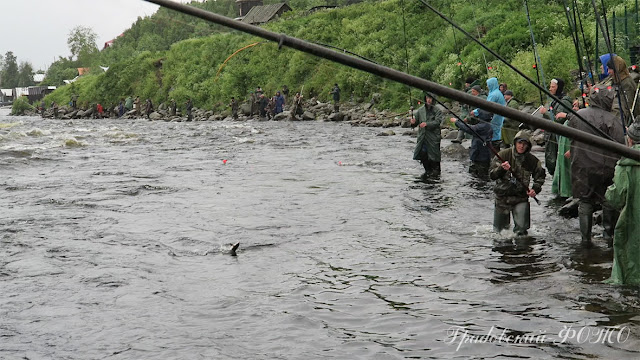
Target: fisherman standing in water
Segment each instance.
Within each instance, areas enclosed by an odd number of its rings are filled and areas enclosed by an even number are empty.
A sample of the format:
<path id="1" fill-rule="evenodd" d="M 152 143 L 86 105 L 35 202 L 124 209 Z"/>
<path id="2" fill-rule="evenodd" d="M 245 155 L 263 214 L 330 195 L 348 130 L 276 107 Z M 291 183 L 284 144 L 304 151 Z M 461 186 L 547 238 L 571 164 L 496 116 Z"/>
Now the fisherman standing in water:
<path id="1" fill-rule="evenodd" d="M 604 197 L 607 187 L 613 183 L 615 165 L 620 156 L 612 152 L 588 143 L 572 140 L 570 149 L 571 167 L 571 185 L 573 198 L 579 198 L 578 213 L 581 236 L 581 245 L 586 248 L 592 247 L 592 235 L 593 215 L 596 206 L 602 205 L 602 225 L 604 229 L 603 239 L 607 241 L 609 247 L 612 246 L 614 229 L 618 215 L 617 211 L 606 202 Z M 587 122 L 607 135 L 615 141 L 624 144 L 624 131 L 621 121 L 611 111 L 616 92 L 611 86 L 597 85 L 590 90 L 589 97 L 589 107 L 578 111 L 579 115 L 586 121 L 580 121 L 574 114 L 558 113 L 557 119 L 567 118 L 569 127 L 591 134 L 596 135 L 595 130 L 588 126 Z"/>
<path id="2" fill-rule="evenodd" d="M 440 110 L 433 105 L 435 96 L 429 93 L 424 93 L 424 97 L 425 105 L 416 110 L 411 112 L 411 128 L 419 126 L 417 141 L 413 157 L 414 160 L 420 160 L 425 170 L 424 176 L 439 175 L 441 170 L 440 164 L 441 158 L 440 144 L 441 142 L 441 134 L 440 125 L 443 120 L 443 116 Z"/>
<path id="3" fill-rule="evenodd" d="M 529 197 L 534 197 L 540 192 L 545 180 L 546 173 L 537 157 L 530 153 L 532 144 L 528 130 L 522 130 L 517 133 L 514 139 L 514 146 L 502 150 L 493 159 L 489 174 L 491 179 L 496 181 L 494 192 L 496 197 L 495 202 L 493 227 L 496 232 L 509 228 L 511 214 L 514 222 L 514 232 L 519 236 L 524 236 L 528 234 L 527 230 L 530 228 L 530 208 Z M 529 188 L 531 177 L 533 177 L 533 186 Z"/>

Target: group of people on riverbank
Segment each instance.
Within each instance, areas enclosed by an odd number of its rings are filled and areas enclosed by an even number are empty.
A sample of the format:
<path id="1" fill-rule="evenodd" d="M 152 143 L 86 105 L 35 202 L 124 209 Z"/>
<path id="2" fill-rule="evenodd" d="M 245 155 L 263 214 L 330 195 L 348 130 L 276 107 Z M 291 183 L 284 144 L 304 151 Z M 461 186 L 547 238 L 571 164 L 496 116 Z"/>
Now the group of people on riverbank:
<path id="1" fill-rule="evenodd" d="M 460 130 L 458 138 L 452 142 L 463 142 L 465 132 L 473 137 L 470 148 L 471 172 L 481 178 L 495 181 L 494 189 L 495 201 L 493 227 L 498 232 L 510 227 L 510 218 L 513 217 L 515 235 L 526 236 L 530 227 L 530 209 L 529 198 L 535 198 L 541 191 L 548 171 L 553 177 L 552 192 L 560 199 L 571 197 L 578 200 L 578 214 L 582 247 L 592 248 L 593 213 L 598 208 L 602 208 L 603 239 L 615 250 L 611 283 L 640 285 L 640 212 L 640 161 L 619 156 L 612 152 L 587 143 L 569 139 L 549 132 L 545 133 L 545 165 L 531 153 L 532 144 L 531 129 L 527 125 L 484 110 L 463 105 L 461 117 L 448 119 Z M 638 81 L 632 77 L 624 60 L 618 56 L 606 54 L 600 57 L 602 72 L 608 76 L 596 84 L 588 87 L 581 99 L 572 99 L 564 93 L 564 80 L 556 78 L 549 83 L 549 92 L 557 98 L 537 109 L 547 119 L 598 136 L 602 136 L 640 151 L 640 122 L 634 118 L 640 113 L 640 105 L 636 106 Z M 424 93 L 424 106 L 411 111 L 411 126 L 420 128 L 413 158 L 422 162 L 426 177 L 440 176 L 440 127 L 447 122 L 443 113 L 434 105 L 437 101 L 433 94 Z M 512 92 L 494 76 L 486 81 L 488 92 L 486 100 L 500 105 L 516 107 Z M 465 80 L 465 91 L 473 96 L 485 96 L 482 88 L 473 77 Z"/>
<path id="2" fill-rule="evenodd" d="M 265 96 L 264 92 L 261 87 L 257 87 L 255 91 L 250 92 L 248 101 L 250 107 L 249 116 L 259 115 L 261 118 L 272 119 L 278 114 L 286 111 L 287 107 L 291 107 L 290 116 L 292 118 L 302 115 L 304 112 L 303 105 L 304 97 L 301 92 L 296 92 L 292 99 L 289 96 L 289 90 L 286 84 L 283 88 L 270 97 Z M 340 89 L 337 82 L 329 93 L 332 97 L 334 102 L 334 111 L 339 112 L 340 93 Z M 237 120 L 238 102 L 233 97 L 230 105 L 233 118 Z M 312 98 L 317 96 L 312 88 L 309 93 Z"/>

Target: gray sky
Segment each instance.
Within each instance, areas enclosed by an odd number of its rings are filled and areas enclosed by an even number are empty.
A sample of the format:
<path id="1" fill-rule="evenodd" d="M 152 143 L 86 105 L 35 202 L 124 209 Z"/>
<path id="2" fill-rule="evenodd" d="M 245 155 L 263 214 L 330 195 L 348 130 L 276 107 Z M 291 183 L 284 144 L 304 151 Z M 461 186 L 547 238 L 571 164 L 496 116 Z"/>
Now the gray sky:
<path id="1" fill-rule="evenodd" d="M 0 5 L 2 14 L 0 25 L 2 32 L 0 43 L 0 54 L 4 55 L 8 51 L 12 51 L 17 58 L 18 62 L 27 61 L 33 65 L 34 70 L 45 69 L 60 56 L 70 57 L 67 41 L 68 35 L 73 28 L 79 25 L 88 26 L 97 34 L 97 46 L 101 49 L 105 42 L 114 38 L 122 33 L 127 29 L 137 20 L 138 16 L 144 17 L 154 13 L 159 7 L 142 0 L 2 0 Z"/>

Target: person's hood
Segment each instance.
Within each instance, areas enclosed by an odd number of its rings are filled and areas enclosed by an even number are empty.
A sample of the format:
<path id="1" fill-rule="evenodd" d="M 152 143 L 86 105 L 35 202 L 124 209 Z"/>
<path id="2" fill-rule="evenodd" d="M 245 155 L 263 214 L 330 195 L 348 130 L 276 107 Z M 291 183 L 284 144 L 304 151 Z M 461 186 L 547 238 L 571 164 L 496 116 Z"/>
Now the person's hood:
<path id="1" fill-rule="evenodd" d="M 499 84 L 498 81 L 496 77 L 493 77 L 486 80 L 487 87 L 489 91 L 489 92 L 500 89 L 499 88 Z"/>
<path id="2" fill-rule="evenodd" d="M 619 78 L 620 82 L 628 77 L 630 77 L 630 74 L 625 61 L 621 57 L 617 56 L 614 56 L 613 59 L 615 70 Z"/>
<path id="3" fill-rule="evenodd" d="M 564 95 L 564 88 L 565 84 L 564 80 L 560 78 L 557 78 L 553 80 L 556 80 L 557 82 L 557 88 L 555 96 L 559 98 L 562 98 Z"/>
<path id="4" fill-rule="evenodd" d="M 611 54 L 609 53 L 608 53 L 601 55 L 599 58 L 603 66 L 604 73 L 603 74 L 603 75 L 608 76 L 608 68 L 607 63 L 611 58 Z M 614 56 L 617 54 L 613 54 Z"/>
<path id="5" fill-rule="evenodd" d="M 618 165 L 623 166 L 640 166 L 640 161 L 633 159 L 625 157 L 623 157 L 618 161 Z M 640 144 L 636 144 L 631 147 L 631 148 L 640 151 Z"/>
<path id="6" fill-rule="evenodd" d="M 608 112 L 612 110 L 613 101 L 615 97 L 615 90 L 610 86 L 595 85 L 597 86 L 593 86 L 589 94 L 589 102 L 590 106 L 596 107 L 604 110 Z"/>
<path id="7" fill-rule="evenodd" d="M 529 131 L 527 130 L 521 130 L 516 133 L 516 134 L 513 141 L 514 146 L 513 147 L 513 151 L 517 156 L 517 152 L 515 148 L 515 143 L 519 140 L 524 140 L 528 142 L 528 146 L 526 151 L 524 152 L 526 153 L 530 152 L 532 147 L 531 135 Z"/>

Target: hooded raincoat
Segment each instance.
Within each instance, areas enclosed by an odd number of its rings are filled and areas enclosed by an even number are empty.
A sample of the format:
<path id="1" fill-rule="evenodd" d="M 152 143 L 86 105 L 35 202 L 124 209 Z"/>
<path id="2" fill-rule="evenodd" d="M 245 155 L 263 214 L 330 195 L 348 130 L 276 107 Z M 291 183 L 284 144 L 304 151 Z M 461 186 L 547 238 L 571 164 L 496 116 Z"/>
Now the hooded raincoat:
<path id="1" fill-rule="evenodd" d="M 637 85 L 632 79 L 625 62 L 620 56 L 613 56 L 613 63 L 615 67 L 615 71 L 620 81 L 619 89 L 622 95 L 624 93 L 624 99 L 620 98 L 620 101 L 618 101 L 617 91 L 612 106 L 612 111 L 619 120 L 620 118 L 620 108 L 624 109 L 625 126 L 629 126 L 633 121 L 630 110 L 633 106 Z M 603 84 L 608 85 L 617 84 L 615 73 L 604 80 Z M 640 115 L 640 106 L 636 105 L 634 109 L 634 116 Z"/>
<path id="2" fill-rule="evenodd" d="M 591 144 L 571 140 L 571 173 L 573 197 L 583 199 L 590 198 L 599 203 L 603 202 L 606 189 L 612 182 L 616 162 L 621 156 Z M 619 143 L 624 143 L 624 134 L 621 122 L 610 111 L 615 94 L 614 90 L 599 86 L 594 86 L 589 95 L 590 107 L 577 111 L 580 116 Z M 595 135 L 600 136 L 585 123 L 572 114 L 568 114 L 568 126 Z"/>
<path id="3" fill-rule="evenodd" d="M 510 171 L 504 170 L 498 157 L 494 157 L 492 161 L 489 175 L 491 179 L 497 181 L 494 187 L 494 191 L 496 198 L 496 203 L 509 206 L 528 201 L 527 189 L 533 177 L 533 185 L 530 186 L 536 193 L 540 192 L 544 183 L 546 174 L 544 169 L 540 161 L 537 157 L 530 153 L 531 145 L 531 139 L 528 131 L 524 130 L 517 133 L 514 140 L 523 139 L 529 143 L 527 150 L 522 154 L 517 153 L 516 146 L 501 150 L 498 154 L 501 158 L 509 163 L 514 172 L 521 181 L 515 179 Z"/>
<path id="4" fill-rule="evenodd" d="M 603 73 L 599 75 L 599 80 L 601 81 L 605 80 L 608 76 L 608 68 L 607 63 L 611 58 L 611 54 L 607 53 L 602 55 L 599 58 L 601 63 L 603 67 Z M 617 54 L 613 54 L 614 57 Z"/>
<path id="5" fill-rule="evenodd" d="M 493 77 L 486 81 L 489 92 L 487 97 L 487 101 L 494 102 L 503 105 L 507 105 L 503 95 L 499 89 L 499 84 L 497 78 Z M 493 130 L 493 134 L 492 141 L 500 141 L 502 137 L 501 129 L 502 129 L 504 118 L 503 116 L 498 114 L 494 114 L 491 121 L 491 125 Z"/>
<path id="6" fill-rule="evenodd" d="M 513 140 L 515 136 L 515 134 L 519 131 L 520 121 L 512 119 L 505 118 L 502 129 L 502 139 L 503 143 L 509 146 L 513 144 Z M 519 110 L 520 103 L 516 99 L 512 97 L 507 103 L 507 107 Z"/>
<path id="7" fill-rule="evenodd" d="M 558 143 L 557 157 L 552 185 L 551 192 L 561 197 L 565 197 L 567 198 L 572 197 L 571 180 L 571 160 L 566 158 L 564 155 L 567 151 L 570 151 L 571 141 L 569 138 L 557 135 Z M 568 126 L 569 121 L 567 119 L 563 125 Z"/>
<path id="8" fill-rule="evenodd" d="M 429 106 L 425 105 L 414 111 L 415 123 L 412 127 L 418 126 L 422 123 L 426 123 L 426 127 L 419 127 L 416 148 L 415 146 L 413 158 L 415 160 L 422 160 L 420 153 L 425 152 L 427 153 L 429 161 L 440 162 L 441 160 L 441 152 L 440 148 L 441 138 L 441 134 L 440 125 L 443 120 L 443 116 L 440 110 L 433 105 Z"/>
<path id="9" fill-rule="evenodd" d="M 627 158 L 622 158 L 617 164 L 615 168 L 614 184 L 607 189 L 605 196 L 610 205 L 622 211 L 615 227 L 613 244 L 614 254 L 611 277 L 606 281 L 615 284 L 640 285 L 640 162 Z M 632 146 L 635 149 L 640 150 L 640 144 Z"/>
<path id="10" fill-rule="evenodd" d="M 562 124 L 562 120 L 558 120 L 555 115 L 560 112 L 564 112 L 569 113 L 572 108 L 572 103 L 571 98 L 564 93 L 564 81 L 561 79 L 557 79 L 557 88 L 555 96 L 561 100 L 560 102 L 554 100 L 549 104 L 547 113 L 545 112 L 544 117 L 549 120 Z M 558 139 L 555 133 L 545 132 L 545 166 L 550 174 L 554 176 L 558 153 Z"/>

